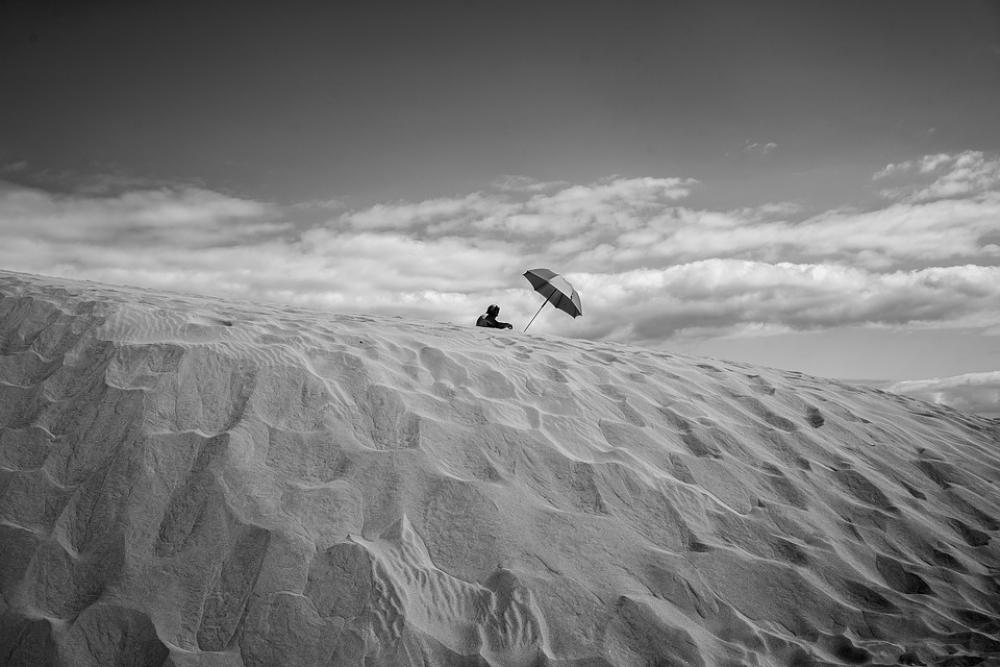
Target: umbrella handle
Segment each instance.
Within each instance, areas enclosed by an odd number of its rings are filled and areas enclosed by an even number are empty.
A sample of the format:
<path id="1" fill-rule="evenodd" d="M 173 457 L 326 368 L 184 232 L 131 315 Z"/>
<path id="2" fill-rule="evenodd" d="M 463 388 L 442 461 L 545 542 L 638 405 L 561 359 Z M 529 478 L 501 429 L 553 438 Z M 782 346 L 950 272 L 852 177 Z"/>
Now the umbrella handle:
<path id="1" fill-rule="evenodd" d="M 544 307 L 544 306 L 548 304 L 552 296 L 556 292 L 552 292 L 547 298 L 545 302 L 543 302 L 538 310 L 526 326 L 524 332 L 528 331 L 527 330 Z"/>

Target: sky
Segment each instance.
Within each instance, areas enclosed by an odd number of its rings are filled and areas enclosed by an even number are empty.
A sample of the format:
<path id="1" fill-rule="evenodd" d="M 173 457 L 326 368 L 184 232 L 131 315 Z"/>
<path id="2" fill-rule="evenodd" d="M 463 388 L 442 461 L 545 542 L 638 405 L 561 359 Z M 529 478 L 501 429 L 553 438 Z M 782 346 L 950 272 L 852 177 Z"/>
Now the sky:
<path id="1" fill-rule="evenodd" d="M 0 0 L 0 269 L 173 290 L 471 325 L 491 302 L 519 333 L 542 302 L 521 275 L 541 266 L 567 276 L 582 296 L 583 317 L 544 312 L 528 332 L 629 343 L 844 378 L 978 386 L 1000 362 L 1000 1 L 535 2 L 319 3 L 152 3 Z"/>

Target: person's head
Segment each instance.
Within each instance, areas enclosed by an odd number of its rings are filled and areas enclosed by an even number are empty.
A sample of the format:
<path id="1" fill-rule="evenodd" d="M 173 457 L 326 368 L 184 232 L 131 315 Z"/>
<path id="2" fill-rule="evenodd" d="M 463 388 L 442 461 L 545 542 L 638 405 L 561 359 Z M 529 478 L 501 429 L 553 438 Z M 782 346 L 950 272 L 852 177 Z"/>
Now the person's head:
<path id="1" fill-rule="evenodd" d="M 488 316 L 494 317 L 498 316 L 500 310 L 499 306 L 495 304 L 490 304 L 487 309 L 486 312 Z"/>

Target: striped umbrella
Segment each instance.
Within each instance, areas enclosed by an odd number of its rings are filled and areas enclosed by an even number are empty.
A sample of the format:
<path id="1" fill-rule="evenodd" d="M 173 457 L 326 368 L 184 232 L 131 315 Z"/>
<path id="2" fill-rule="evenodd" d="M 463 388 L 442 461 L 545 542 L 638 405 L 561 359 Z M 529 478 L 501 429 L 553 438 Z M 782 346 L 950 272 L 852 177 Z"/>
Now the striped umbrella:
<path id="1" fill-rule="evenodd" d="M 524 331 L 528 328 L 544 307 L 548 303 L 565 312 L 575 318 L 582 315 L 582 307 L 579 295 L 573 286 L 562 276 L 548 269 L 540 268 L 526 271 L 523 275 L 531 284 L 535 290 L 547 298 L 529 322 Z"/>

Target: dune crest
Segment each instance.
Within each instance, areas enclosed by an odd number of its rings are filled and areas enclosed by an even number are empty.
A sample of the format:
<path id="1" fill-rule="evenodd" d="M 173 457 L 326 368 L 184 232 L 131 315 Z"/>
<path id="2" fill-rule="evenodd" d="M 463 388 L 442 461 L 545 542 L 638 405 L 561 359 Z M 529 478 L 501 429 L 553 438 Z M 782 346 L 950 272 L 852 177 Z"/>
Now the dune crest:
<path id="1" fill-rule="evenodd" d="M 6 665 L 134 665 L 256 667 L 271 665 L 625 665 L 996 664 L 1000 655 L 1000 423 L 914 399 L 791 372 L 623 346 L 375 317 L 349 316 L 0 272 L 0 662 Z"/>

